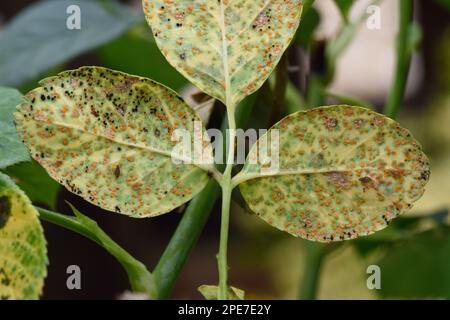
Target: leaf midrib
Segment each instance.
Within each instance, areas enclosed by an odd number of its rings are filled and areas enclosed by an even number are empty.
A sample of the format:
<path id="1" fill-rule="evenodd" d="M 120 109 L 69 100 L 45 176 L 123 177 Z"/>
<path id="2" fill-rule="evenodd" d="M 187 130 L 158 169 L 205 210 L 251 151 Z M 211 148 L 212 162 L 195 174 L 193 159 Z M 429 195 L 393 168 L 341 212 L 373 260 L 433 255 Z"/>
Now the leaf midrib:
<path id="1" fill-rule="evenodd" d="M 33 119 L 33 121 L 44 123 L 47 125 L 60 126 L 78 131 L 95 137 L 99 137 L 112 142 L 122 145 L 142 150 L 146 150 L 150 152 L 155 153 L 171 158 L 173 158 L 184 163 L 186 165 L 192 165 L 197 167 L 205 171 L 212 170 L 207 166 L 203 166 L 194 162 L 193 159 L 188 159 L 180 157 L 175 156 L 170 152 L 159 149 L 153 147 L 137 145 L 132 143 L 128 143 L 124 141 L 115 140 L 101 134 L 95 134 L 91 132 L 82 129 L 78 127 L 69 125 L 65 123 L 52 122 L 50 123 Z"/>
<path id="2" fill-rule="evenodd" d="M 395 168 L 387 167 L 382 169 L 370 168 L 356 168 L 352 169 L 346 168 L 340 168 L 332 169 L 328 168 L 318 169 L 295 170 L 291 171 L 285 170 L 286 171 L 281 171 L 262 173 L 247 173 L 244 171 L 235 177 L 236 181 L 236 185 L 251 180 L 261 178 L 272 177 L 276 176 L 299 175 L 316 174 L 337 173 L 354 172 L 359 170 L 364 171 L 395 171 L 399 170 L 407 172 L 418 172 L 421 170 L 411 169 L 401 169 Z"/>

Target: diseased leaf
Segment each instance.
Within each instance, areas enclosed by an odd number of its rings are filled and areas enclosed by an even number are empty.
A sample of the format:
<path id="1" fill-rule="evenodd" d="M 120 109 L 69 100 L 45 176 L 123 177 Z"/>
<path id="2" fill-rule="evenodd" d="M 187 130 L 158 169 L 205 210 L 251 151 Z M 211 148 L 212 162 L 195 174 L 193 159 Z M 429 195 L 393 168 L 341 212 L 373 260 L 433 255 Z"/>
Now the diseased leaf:
<path id="1" fill-rule="evenodd" d="M 413 203 L 421 197 L 430 175 L 428 161 L 419 144 L 411 135 L 409 131 L 403 128 L 396 122 L 379 114 L 363 108 L 346 106 L 330 106 L 293 114 L 285 118 L 268 131 L 267 153 L 263 137 L 251 150 L 243 170 L 235 179 L 235 183 L 242 183 L 240 187 L 242 194 L 252 210 L 263 219 L 274 226 L 293 235 L 306 239 L 323 242 L 351 239 L 357 237 L 371 234 L 386 227 L 389 221 L 411 207 Z M 272 132 L 279 132 L 279 166 L 269 163 L 262 165 L 257 160 L 258 145 L 261 153 L 270 155 L 277 152 L 270 139 Z"/>
<path id="2" fill-rule="evenodd" d="M 199 292 L 203 295 L 206 300 L 218 300 L 218 290 L 219 290 L 218 286 L 210 285 L 203 285 L 198 288 Z M 231 300 L 244 300 L 245 294 L 243 290 L 230 286 L 228 288 L 228 299 Z"/>
<path id="3" fill-rule="evenodd" d="M 46 242 L 44 237 L 42 228 L 38 219 L 38 213 L 24 193 L 16 186 L 8 176 L 0 173 L 0 285 L 0 300 L 25 300 L 38 299 L 42 292 L 43 284 L 47 271 L 47 259 Z"/>
<path id="4" fill-rule="evenodd" d="M 45 72 L 84 52 L 103 44 L 120 35 L 137 21 L 136 15 L 127 7 L 115 1 L 103 1 L 79 0 L 51 0 L 37 2 L 19 13 L 1 32 L 0 51 L 0 85 L 18 86 L 41 76 Z M 79 8 L 80 19 L 77 20 L 77 8 Z M 77 21 L 81 22 L 78 30 Z"/>
<path id="5" fill-rule="evenodd" d="M 157 44 L 170 63 L 199 88 L 229 106 L 236 106 L 241 100 L 261 87 L 279 61 L 283 53 L 294 36 L 300 20 L 302 5 L 301 0 L 222 0 L 218 1 L 202 0 L 195 1 L 185 0 L 166 1 L 162 0 L 143 0 L 144 14 L 155 36 Z"/>
<path id="6" fill-rule="evenodd" d="M 207 135 L 197 114 L 178 97 L 175 92 L 151 80 L 97 67 L 85 67 L 77 70 L 68 71 L 42 81 L 42 86 L 28 93 L 15 116 L 18 130 L 33 157 L 46 169 L 49 174 L 72 192 L 105 209 L 136 217 L 146 217 L 159 215 L 168 212 L 186 202 L 202 190 L 208 181 L 208 173 L 213 161 L 211 145 L 201 139 Z M 192 154 L 188 155 L 181 153 L 187 149 L 180 147 L 175 135 L 177 128 L 190 134 Z M 198 142 L 202 150 L 194 145 Z"/>
<path id="7" fill-rule="evenodd" d="M 20 163 L 9 167 L 3 171 L 11 177 L 14 181 L 26 194 L 33 203 L 44 204 L 50 208 L 55 210 L 57 203 L 57 197 L 60 189 L 60 185 L 50 177 L 44 169 L 40 165 L 33 161 Z M 28 154 L 24 145 L 25 150 Z"/>
<path id="8" fill-rule="evenodd" d="M 0 169 L 24 161 L 29 161 L 30 159 L 26 148 L 20 140 L 15 129 L 13 119 L 13 114 L 17 105 L 23 102 L 21 93 L 15 89 L 0 87 Z"/>

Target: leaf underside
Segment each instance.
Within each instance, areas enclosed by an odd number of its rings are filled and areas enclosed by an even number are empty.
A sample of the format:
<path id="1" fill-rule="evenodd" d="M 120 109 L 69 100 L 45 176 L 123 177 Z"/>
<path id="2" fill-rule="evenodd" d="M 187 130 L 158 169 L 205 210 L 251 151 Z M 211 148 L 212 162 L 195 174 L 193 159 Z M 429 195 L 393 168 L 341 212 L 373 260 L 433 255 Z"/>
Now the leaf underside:
<path id="1" fill-rule="evenodd" d="M 218 300 L 218 290 L 219 290 L 218 286 L 210 285 L 203 285 L 198 288 L 199 292 L 203 295 L 206 300 Z M 228 287 L 228 299 L 231 300 L 244 300 L 245 295 L 244 291 L 235 287 L 229 286 Z"/>
<path id="2" fill-rule="evenodd" d="M 24 193 L 16 186 L 8 176 L 0 173 L 0 285 L 0 300 L 25 300 L 38 299 L 42 291 L 44 279 L 47 272 L 47 259 L 46 242 L 44 237 L 42 228 L 38 219 L 38 213 Z"/>
<path id="3" fill-rule="evenodd" d="M 57 76 L 40 81 L 42 86 L 28 93 L 23 104 L 19 106 L 15 116 L 18 132 L 28 147 L 33 158 L 43 166 L 51 176 L 62 184 L 69 190 L 101 208 L 135 217 L 146 217 L 159 215 L 170 211 L 186 202 L 203 189 L 208 180 L 207 171 L 193 164 L 195 154 L 190 158 L 173 158 L 172 149 L 179 143 L 171 137 L 175 129 L 182 129 L 191 134 L 192 143 L 206 133 L 197 114 L 178 97 L 175 92 L 151 80 L 99 67 L 86 67 L 76 70 L 63 72 Z M 208 163 L 213 160 L 209 142 L 203 142 L 203 150 L 210 151 L 203 160 Z M 201 125 L 194 133 L 194 122 Z"/>
<path id="4" fill-rule="evenodd" d="M 371 234 L 386 227 L 391 220 L 412 206 L 422 195 L 430 174 L 428 161 L 419 144 L 410 133 L 396 122 L 379 114 L 363 108 L 346 106 L 330 106 L 293 114 L 285 118 L 269 130 L 267 137 L 274 129 L 279 130 L 279 171 L 273 171 L 252 160 L 256 158 L 258 147 L 264 151 L 264 146 L 260 141 L 252 148 L 240 177 L 244 182 L 240 186 L 242 194 L 252 210 L 260 217 L 270 224 L 295 236 L 310 240 L 324 242 L 344 240 Z"/>
<path id="5" fill-rule="evenodd" d="M 275 67 L 294 36 L 299 24 L 302 8 L 301 0 L 222 0 L 218 1 L 204 0 L 193 1 L 189 0 L 143 0 L 144 13 L 160 49 L 169 62 L 188 79 L 203 91 L 229 105 L 236 105 L 244 98 L 259 89 Z"/>

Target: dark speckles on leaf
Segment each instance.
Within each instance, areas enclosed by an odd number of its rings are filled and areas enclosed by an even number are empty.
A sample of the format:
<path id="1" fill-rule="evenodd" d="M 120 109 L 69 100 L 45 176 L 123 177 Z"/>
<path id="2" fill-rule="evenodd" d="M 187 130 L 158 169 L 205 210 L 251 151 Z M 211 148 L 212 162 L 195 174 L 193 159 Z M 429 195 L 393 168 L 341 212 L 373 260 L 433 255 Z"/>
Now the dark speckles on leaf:
<path id="1" fill-rule="evenodd" d="M 372 182 L 372 179 L 371 178 L 366 176 L 367 177 L 363 177 L 359 178 L 359 181 L 363 184 L 368 184 Z"/>
<path id="2" fill-rule="evenodd" d="M 121 173 L 120 167 L 118 164 L 114 170 L 114 176 L 117 178 L 119 178 Z"/>
<path id="3" fill-rule="evenodd" d="M 91 109 L 91 114 L 96 117 L 99 117 L 99 112 L 95 110 L 94 106 L 91 106 L 91 107 L 90 111 Z"/>
<path id="4" fill-rule="evenodd" d="M 11 214 L 11 204 L 10 200 L 7 196 L 3 196 L 1 197 L 0 198 L 0 229 L 4 227 L 6 224 Z"/>
<path id="5" fill-rule="evenodd" d="M 426 171 L 422 171 L 421 174 L 421 179 L 425 181 L 428 181 L 430 175 L 430 171 L 428 170 L 424 170 Z"/>
<path id="6" fill-rule="evenodd" d="M 97 67 L 85 67 L 75 71 L 66 71 L 55 77 L 52 83 L 54 90 L 47 93 L 63 97 L 59 101 L 49 102 L 46 97 L 45 107 L 38 97 L 46 91 L 42 86 L 31 93 L 38 98 L 34 110 L 29 110 L 29 100 L 21 106 L 16 120 L 21 137 L 30 148 L 32 155 L 53 176 L 70 191 L 107 210 L 145 217 L 155 216 L 168 212 L 189 200 L 205 186 L 208 180 L 205 170 L 198 166 L 189 164 L 173 165 L 171 159 L 171 151 L 174 145 L 170 138 L 170 133 L 179 125 L 193 131 L 193 123 L 200 120 L 193 110 L 171 90 L 151 80 Z M 175 193 L 160 200 L 159 195 L 176 184 L 180 184 L 184 188 L 177 189 Z M 72 160 L 82 157 L 82 164 Z M 172 177 L 171 172 L 176 172 L 179 179 Z M 48 148 L 55 143 L 61 148 Z M 30 114 L 31 118 L 25 119 L 25 114 Z M 66 89 L 60 88 L 63 81 Z M 51 127 L 51 132 L 46 131 L 47 127 Z M 40 157 L 45 151 L 45 158 Z M 53 113 L 54 109 L 61 113 Z M 60 118 L 61 114 L 68 115 Z"/>
<path id="7" fill-rule="evenodd" d="M 11 282 L 11 280 L 8 276 L 3 268 L 1 268 L 0 271 L 0 279 L 1 279 L 0 283 L 4 286 L 9 286 Z"/>

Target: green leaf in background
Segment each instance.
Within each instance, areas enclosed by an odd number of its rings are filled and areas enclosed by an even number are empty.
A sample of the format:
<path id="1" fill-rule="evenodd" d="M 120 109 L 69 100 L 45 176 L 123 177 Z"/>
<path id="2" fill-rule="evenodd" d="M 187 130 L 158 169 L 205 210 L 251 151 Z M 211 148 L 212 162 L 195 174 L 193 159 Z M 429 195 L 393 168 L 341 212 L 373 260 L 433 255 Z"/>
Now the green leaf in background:
<path id="1" fill-rule="evenodd" d="M 261 218 L 272 225 L 295 236 L 310 240 L 324 242 L 345 240 L 371 234 L 385 228 L 391 220 L 410 208 L 422 195 L 429 176 L 428 160 L 417 141 L 412 137 L 409 131 L 403 128 L 396 122 L 382 115 L 364 108 L 345 106 L 330 106 L 293 114 L 285 118 L 274 126 L 251 149 L 242 172 L 234 178 L 235 186 L 239 184 L 243 196 L 253 211 Z M 262 155 L 272 156 L 267 161 Z M 279 155 L 278 161 L 274 155 Z"/>
<path id="2" fill-rule="evenodd" d="M 42 167 L 34 161 L 30 162 L 24 162 L 11 166 L 4 170 L 27 195 L 34 204 L 43 204 L 54 210 L 57 204 L 57 198 L 60 187 L 59 183 L 52 179 Z"/>
<path id="3" fill-rule="evenodd" d="M 16 109 L 16 106 L 23 102 L 22 95 L 19 91 L 9 88 L 0 87 L 0 169 L 24 161 L 29 161 L 30 158 L 26 149 L 20 140 L 14 125 L 13 114 Z"/>
<path id="4" fill-rule="evenodd" d="M 23 300 L 38 299 L 42 292 L 43 285 L 47 270 L 47 256 L 46 243 L 41 225 L 38 218 L 38 213 L 24 193 L 18 188 L 8 176 L 0 173 L 0 285 L 0 300 Z"/>
<path id="5" fill-rule="evenodd" d="M 450 0 L 436 0 L 434 1 L 445 7 L 448 9 L 450 9 Z"/>
<path id="6" fill-rule="evenodd" d="M 302 9 L 301 0 L 243 0 L 239 1 L 181 0 L 170 1 L 170 6 L 163 0 L 143 0 L 144 13 L 161 51 L 171 64 L 195 85 L 205 92 L 223 102 L 230 107 L 235 106 L 244 98 L 260 88 L 278 63 L 282 55 L 294 36 L 298 26 Z"/>
<path id="7" fill-rule="evenodd" d="M 344 20 L 347 20 L 348 18 L 349 12 L 354 2 L 354 0 L 335 0 L 335 2 L 340 11 L 341 14 Z"/>
<path id="8" fill-rule="evenodd" d="M 199 292 L 204 296 L 206 300 L 218 300 L 218 286 L 210 285 L 203 285 L 198 288 Z M 243 290 L 230 286 L 228 288 L 228 299 L 231 300 L 244 300 L 245 294 Z"/>
<path id="9" fill-rule="evenodd" d="M 446 226 L 442 226 L 437 228 L 424 232 L 404 241 L 398 241 L 389 248 L 381 260 L 377 263 L 380 267 L 381 271 L 381 280 L 382 284 L 379 292 L 383 298 L 403 298 L 410 299 L 439 298 L 450 299 L 450 227 Z"/>
<path id="10" fill-rule="evenodd" d="M 213 167 L 212 146 L 203 139 L 207 134 L 198 115 L 173 91 L 151 80 L 99 67 L 84 67 L 77 70 L 67 71 L 40 82 L 42 86 L 28 93 L 15 115 L 18 131 L 28 147 L 33 158 L 41 164 L 52 177 L 74 193 L 104 209 L 135 217 L 156 216 L 170 211 L 187 202 L 205 187 L 209 179 L 208 173 Z M 189 134 L 191 153 L 187 154 L 186 146 L 175 139 L 177 129 Z M 200 148 L 196 147 L 198 140 Z"/>
<path id="11" fill-rule="evenodd" d="M 318 12 L 315 8 L 311 7 L 302 18 L 301 24 L 301 28 L 297 30 L 295 38 L 296 43 L 303 47 L 308 48 L 313 38 L 314 32 L 320 23 L 320 16 Z"/>
<path id="12" fill-rule="evenodd" d="M 109 68 L 149 78 L 161 83 L 179 92 L 188 82 L 185 78 L 170 65 L 160 51 L 155 42 L 152 33 L 147 24 L 144 22 L 133 27 L 127 32 L 120 37 L 105 45 L 97 50 L 103 65 Z"/>
<path id="13" fill-rule="evenodd" d="M 121 34 L 137 21 L 136 15 L 126 7 L 114 1 L 60 0 L 39 1 L 30 6 L 17 15 L 0 33 L 0 84 L 11 86 L 18 86 L 38 77 L 46 71 L 84 52 L 92 49 L 113 39 Z M 67 28 L 67 20 L 70 14 L 66 13 L 67 8 L 74 5 L 79 6 L 81 13 L 81 29 L 71 30 Z"/>

